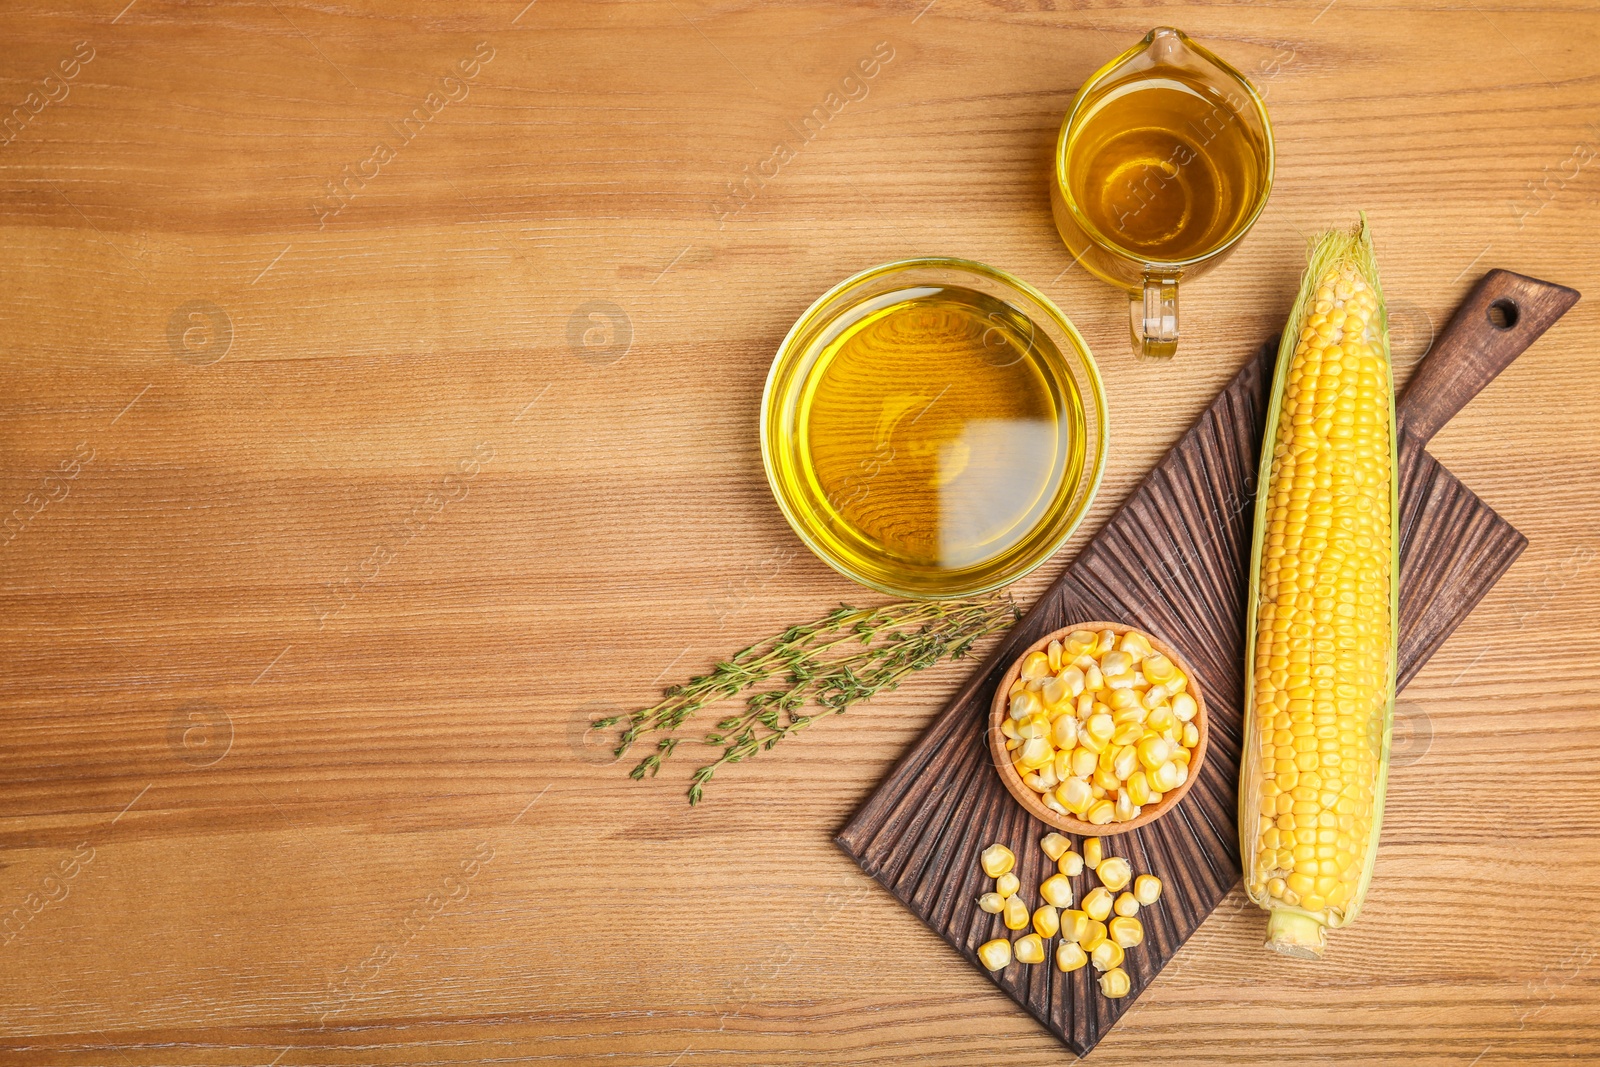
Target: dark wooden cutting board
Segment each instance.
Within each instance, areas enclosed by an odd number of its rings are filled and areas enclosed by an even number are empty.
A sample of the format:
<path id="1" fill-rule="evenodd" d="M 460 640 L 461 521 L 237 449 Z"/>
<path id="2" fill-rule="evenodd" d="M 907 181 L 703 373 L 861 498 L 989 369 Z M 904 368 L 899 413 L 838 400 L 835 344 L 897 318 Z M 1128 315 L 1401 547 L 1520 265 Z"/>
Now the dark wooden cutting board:
<path id="1" fill-rule="evenodd" d="M 1277 344 L 1263 346 L 1015 627 L 836 837 L 839 846 L 982 973 L 975 948 L 1006 932 L 999 918 L 976 909 L 976 898 L 989 887 L 977 863 L 980 850 L 991 842 L 1005 842 L 1017 855 L 1017 873 L 1030 895 L 1048 872 L 1038 841 L 1050 830 L 1010 798 L 992 765 L 984 730 L 994 687 L 1017 655 L 1044 634 L 1074 622 L 1100 618 L 1141 627 L 1173 645 L 1188 659 L 1208 694 L 1212 748 L 1199 779 L 1177 808 L 1145 828 L 1105 838 L 1107 854 L 1127 856 L 1137 872 L 1157 874 L 1166 886 L 1160 903 L 1142 913 L 1147 940 L 1126 954 L 1132 992 L 1118 1001 L 1099 995 L 1092 967 L 1064 975 L 1052 965 L 1012 964 L 990 978 L 1080 1056 L 1088 1054 L 1240 879 L 1235 796 L 1240 753 L 1244 616 L 1258 458 Z M 1409 681 L 1525 548 L 1527 540 L 1423 449 L 1434 433 L 1579 298 L 1575 291 L 1500 270 L 1481 279 L 1415 373 L 1397 412 L 1399 425 L 1401 584 L 1399 682 Z M 1087 874 L 1074 880 L 1079 898 L 1088 889 Z"/>

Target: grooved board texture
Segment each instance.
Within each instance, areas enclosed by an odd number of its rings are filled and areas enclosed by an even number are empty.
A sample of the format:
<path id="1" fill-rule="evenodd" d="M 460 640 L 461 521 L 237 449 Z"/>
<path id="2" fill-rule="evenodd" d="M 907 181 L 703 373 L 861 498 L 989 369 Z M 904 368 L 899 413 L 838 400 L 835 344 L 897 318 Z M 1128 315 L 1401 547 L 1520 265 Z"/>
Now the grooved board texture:
<path id="1" fill-rule="evenodd" d="M 1138 626 L 1172 644 L 1187 658 L 1205 689 L 1211 721 L 1211 749 L 1199 779 L 1178 807 L 1145 828 L 1104 838 L 1107 854 L 1127 856 L 1136 872 L 1157 874 L 1165 886 L 1161 902 L 1140 912 L 1147 940 L 1126 954 L 1132 992 L 1118 1001 L 1099 995 L 1092 966 L 1064 975 L 1053 965 L 1012 964 L 991 976 L 997 985 L 1080 1056 L 1092 1050 L 1240 878 L 1235 807 L 1242 723 L 1244 614 L 1258 457 L 1277 346 L 1276 338 L 1263 346 L 1005 638 L 836 838 L 840 847 L 979 970 L 975 948 L 993 937 L 1008 936 L 999 917 L 978 911 L 975 900 L 986 889 L 977 854 L 990 842 L 1005 842 L 1018 856 L 1017 872 L 1030 901 L 1051 866 L 1036 844 L 1049 830 L 1009 797 L 991 763 L 984 730 L 994 687 L 1016 655 L 1044 634 L 1077 621 L 1104 619 Z M 1404 433 L 1399 455 L 1401 575 L 1399 679 L 1403 687 L 1526 547 L 1527 540 Z M 1073 881 L 1077 899 L 1096 882 L 1087 871 Z"/>

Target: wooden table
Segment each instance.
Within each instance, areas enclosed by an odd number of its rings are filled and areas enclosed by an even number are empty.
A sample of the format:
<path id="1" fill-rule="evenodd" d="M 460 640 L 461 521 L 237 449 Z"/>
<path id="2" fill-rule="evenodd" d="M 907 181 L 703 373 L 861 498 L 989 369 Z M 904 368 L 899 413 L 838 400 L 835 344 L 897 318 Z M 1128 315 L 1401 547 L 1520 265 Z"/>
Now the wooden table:
<path id="1" fill-rule="evenodd" d="M 1098 354 L 1112 403 L 1116 445 L 1095 510 L 1064 561 L 1286 313 L 1310 232 L 1370 213 L 1392 305 L 1401 378 L 1478 274 L 1499 265 L 1592 292 L 1436 440 L 1434 451 L 1531 539 L 1529 551 L 1403 696 L 1383 848 L 1367 910 L 1321 966 L 1293 964 L 1260 951 L 1261 916 L 1232 896 L 1095 1055 L 1094 1062 L 1527 1064 L 1591 1055 L 1600 1026 L 1600 729 L 1596 696 L 1600 428 L 1587 403 L 1600 387 L 1598 14 L 1584 3 L 1206 5 L 1160 8 L 959 3 L 366 3 L 19 0 L 0 15 L 7 122 L 0 157 L 3 346 L 0 638 L 6 732 L 0 763 L 0 1063 L 84 1065 L 429 1063 L 730 1064 L 1059 1063 L 1069 1055 L 856 869 L 829 839 L 958 684 L 966 666 L 946 666 L 778 751 L 719 775 L 699 810 L 684 805 L 689 749 L 649 784 L 631 783 L 584 724 L 838 602 L 879 603 L 806 554 L 774 508 L 758 458 L 755 417 L 770 355 L 797 313 L 838 278 L 891 257 L 956 253 L 1018 272 L 1061 302 Z M 1238 254 L 1185 292 L 1184 351 L 1171 365 L 1137 365 L 1126 352 L 1123 299 L 1071 265 L 1050 223 L 1045 176 L 1058 122 L 1081 79 L 1156 23 L 1179 24 L 1253 76 L 1278 129 L 1278 187 Z M 1056 561 L 1013 590 L 1024 604 L 1060 569 Z"/>

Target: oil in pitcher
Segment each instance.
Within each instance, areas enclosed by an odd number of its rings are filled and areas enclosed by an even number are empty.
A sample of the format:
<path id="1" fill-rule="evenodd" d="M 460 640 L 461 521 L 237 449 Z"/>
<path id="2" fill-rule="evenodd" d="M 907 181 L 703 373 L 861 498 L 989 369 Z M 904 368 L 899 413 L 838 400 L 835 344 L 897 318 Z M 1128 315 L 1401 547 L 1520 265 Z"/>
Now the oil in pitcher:
<path id="1" fill-rule="evenodd" d="M 1168 263 L 1203 256 L 1227 240 L 1241 225 L 1256 199 L 1262 152 L 1260 140 L 1179 70 L 1166 77 L 1132 82 L 1110 89 L 1091 105 L 1069 148 L 1069 184 L 1089 220 L 1107 238 L 1147 259 Z"/>
<path id="2" fill-rule="evenodd" d="M 1080 89 L 1059 135 L 1052 201 L 1057 227 L 1070 250 L 1090 271 L 1130 292 L 1135 349 L 1145 358 L 1170 358 L 1177 346 L 1177 283 L 1220 261 L 1249 228 L 1265 205 L 1274 170 L 1271 132 L 1263 101 L 1241 74 L 1175 29 L 1159 28 L 1092 76 Z"/>

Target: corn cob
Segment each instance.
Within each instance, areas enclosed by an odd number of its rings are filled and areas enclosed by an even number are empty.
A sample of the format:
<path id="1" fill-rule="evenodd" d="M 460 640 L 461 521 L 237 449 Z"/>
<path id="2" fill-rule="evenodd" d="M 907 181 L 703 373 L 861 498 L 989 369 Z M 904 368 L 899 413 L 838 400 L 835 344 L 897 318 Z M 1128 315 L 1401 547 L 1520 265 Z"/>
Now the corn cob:
<path id="1" fill-rule="evenodd" d="M 1385 312 L 1365 218 L 1353 232 L 1327 232 L 1316 245 L 1280 347 L 1258 485 L 1248 614 L 1245 739 L 1239 795 L 1242 862 L 1249 899 L 1269 912 L 1267 947 L 1304 959 L 1321 957 L 1327 927 L 1339 928 L 1356 919 L 1372 875 L 1385 793 L 1395 682 L 1398 585 L 1396 431 Z"/>

